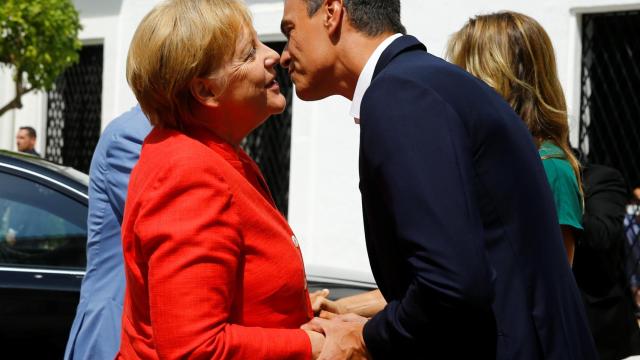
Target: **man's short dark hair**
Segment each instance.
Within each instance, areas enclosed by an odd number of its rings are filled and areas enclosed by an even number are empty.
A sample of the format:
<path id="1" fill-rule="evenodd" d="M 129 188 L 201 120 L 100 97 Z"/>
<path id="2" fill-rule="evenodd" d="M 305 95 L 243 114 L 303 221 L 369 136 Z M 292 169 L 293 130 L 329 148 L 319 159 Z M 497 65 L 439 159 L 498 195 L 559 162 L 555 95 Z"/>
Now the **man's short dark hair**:
<path id="1" fill-rule="evenodd" d="M 351 24 L 359 31 L 369 36 L 376 36 L 388 31 L 389 32 L 406 34 L 406 29 L 402 24 L 400 18 L 400 0 L 344 0 L 344 4 Z M 316 13 L 325 0 L 304 0 L 307 5 L 307 10 L 310 17 Z"/>
<path id="2" fill-rule="evenodd" d="M 36 136 L 36 131 L 33 127 L 27 126 L 22 126 L 24 127 L 20 127 L 19 130 L 23 130 L 27 131 L 28 136 L 35 139 L 37 135 Z"/>

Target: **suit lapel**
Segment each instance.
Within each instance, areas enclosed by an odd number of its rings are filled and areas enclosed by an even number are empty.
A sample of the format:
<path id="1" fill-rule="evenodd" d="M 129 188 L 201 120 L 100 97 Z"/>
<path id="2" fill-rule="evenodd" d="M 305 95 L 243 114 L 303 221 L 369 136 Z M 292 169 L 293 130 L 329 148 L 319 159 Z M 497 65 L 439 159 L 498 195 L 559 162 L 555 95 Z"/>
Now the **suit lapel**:
<path id="1" fill-rule="evenodd" d="M 398 38 L 391 43 L 383 52 L 376 66 L 374 71 L 373 78 L 375 78 L 379 73 L 383 69 L 397 56 L 402 53 L 413 50 L 421 50 L 426 51 L 426 46 L 413 36 L 405 35 Z"/>

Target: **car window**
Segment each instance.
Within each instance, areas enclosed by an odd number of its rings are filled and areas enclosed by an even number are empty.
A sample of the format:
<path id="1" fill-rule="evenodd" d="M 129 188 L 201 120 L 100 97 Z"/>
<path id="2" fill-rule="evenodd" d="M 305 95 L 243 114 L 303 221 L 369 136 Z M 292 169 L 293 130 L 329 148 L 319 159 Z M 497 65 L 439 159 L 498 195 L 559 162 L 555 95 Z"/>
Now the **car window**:
<path id="1" fill-rule="evenodd" d="M 87 206 L 51 188 L 24 178 L 0 172 L 0 266 L 79 269 L 84 269 L 86 262 L 85 250 L 87 233 L 86 226 Z"/>

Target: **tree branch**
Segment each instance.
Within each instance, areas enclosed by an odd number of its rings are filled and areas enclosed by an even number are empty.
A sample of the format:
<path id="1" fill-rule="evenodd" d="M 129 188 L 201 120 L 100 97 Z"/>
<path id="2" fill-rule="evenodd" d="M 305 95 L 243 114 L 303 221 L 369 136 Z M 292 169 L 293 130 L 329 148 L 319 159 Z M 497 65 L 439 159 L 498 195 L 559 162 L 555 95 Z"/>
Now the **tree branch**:
<path id="1" fill-rule="evenodd" d="M 9 110 L 22 108 L 22 104 L 21 99 L 22 96 L 36 89 L 33 86 L 27 89 L 22 87 L 22 74 L 20 73 L 16 78 L 15 86 L 16 90 L 16 94 L 13 100 L 9 101 L 6 105 L 0 108 L 0 117 Z"/>
<path id="2" fill-rule="evenodd" d="M 21 104 L 20 98 L 16 97 L 0 109 L 0 117 L 6 112 L 10 110 L 15 108 L 19 108 L 20 102 Z"/>

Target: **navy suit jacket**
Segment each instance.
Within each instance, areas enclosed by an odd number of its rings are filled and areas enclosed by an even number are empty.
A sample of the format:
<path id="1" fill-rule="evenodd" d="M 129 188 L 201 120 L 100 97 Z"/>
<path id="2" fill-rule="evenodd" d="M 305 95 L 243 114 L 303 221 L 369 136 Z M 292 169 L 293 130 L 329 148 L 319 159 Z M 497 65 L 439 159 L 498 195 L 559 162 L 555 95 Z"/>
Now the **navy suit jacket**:
<path id="1" fill-rule="evenodd" d="M 360 180 L 367 247 L 373 274 L 389 305 L 364 326 L 364 339 L 373 358 L 470 358 L 588 360 L 597 356 L 585 317 L 582 303 L 567 260 L 551 193 L 537 150 L 524 123 L 500 96 L 485 84 L 461 69 L 429 53 L 415 37 L 404 36 L 397 39 L 383 52 L 361 106 Z"/>

